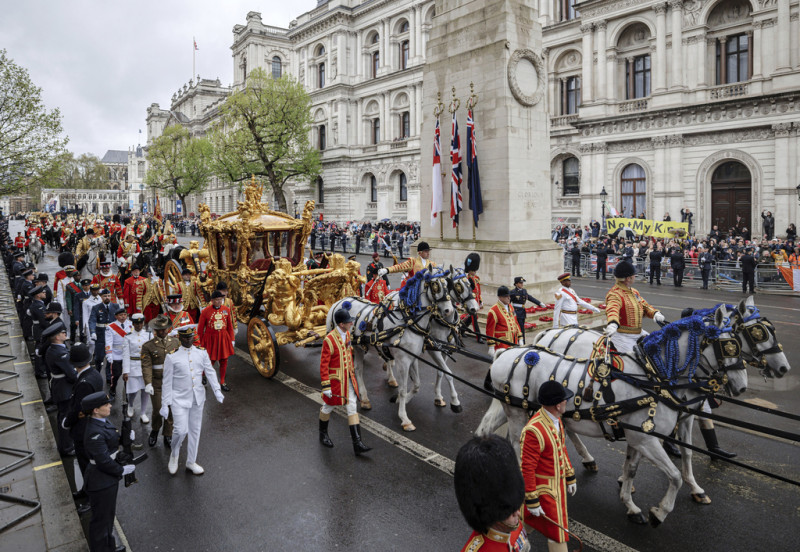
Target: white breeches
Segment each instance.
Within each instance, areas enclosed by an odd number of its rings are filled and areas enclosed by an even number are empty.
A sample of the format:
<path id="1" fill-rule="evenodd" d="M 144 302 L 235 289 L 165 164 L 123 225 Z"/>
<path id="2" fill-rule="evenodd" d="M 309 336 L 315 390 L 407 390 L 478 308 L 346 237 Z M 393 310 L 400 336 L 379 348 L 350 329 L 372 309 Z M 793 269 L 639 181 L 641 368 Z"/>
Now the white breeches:
<path id="1" fill-rule="evenodd" d="M 350 416 L 357 413 L 357 397 L 352 385 L 352 383 L 348 378 L 348 401 L 346 405 L 346 411 L 348 416 Z M 323 404 L 320 411 L 324 414 L 330 414 L 335 407 L 327 404 Z"/>
<path id="2" fill-rule="evenodd" d="M 562 312 L 560 314 L 559 327 L 564 327 L 572 325 L 578 325 L 578 319 L 577 314 L 567 314 Z"/>
<path id="3" fill-rule="evenodd" d="M 187 463 L 196 463 L 197 454 L 202 423 L 203 405 L 194 404 L 188 409 L 173 404 L 170 407 L 173 417 L 173 421 L 174 427 L 172 441 L 172 455 L 179 455 L 181 446 L 184 438 L 188 437 Z"/>
<path id="4" fill-rule="evenodd" d="M 648 335 L 648 332 L 642 330 L 640 334 L 615 333 L 611 338 L 612 343 L 620 353 L 628 353 L 632 351 L 638 340 L 642 336 Z"/>

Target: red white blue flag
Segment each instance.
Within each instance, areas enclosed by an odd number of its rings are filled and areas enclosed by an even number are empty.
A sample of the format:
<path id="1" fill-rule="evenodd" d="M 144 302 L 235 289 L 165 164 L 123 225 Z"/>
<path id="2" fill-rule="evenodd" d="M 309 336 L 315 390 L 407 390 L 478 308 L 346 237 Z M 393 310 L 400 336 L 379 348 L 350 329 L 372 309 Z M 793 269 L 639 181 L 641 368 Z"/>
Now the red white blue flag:
<path id="1" fill-rule="evenodd" d="M 473 219 L 476 228 L 478 224 L 479 217 L 483 212 L 482 198 L 478 165 L 477 146 L 476 147 L 477 140 L 474 123 L 472 110 L 469 108 L 467 116 L 467 160 L 468 178 L 469 206 L 473 213 Z"/>
<path id="2" fill-rule="evenodd" d="M 462 172 L 460 146 L 460 140 L 458 132 L 458 126 L 455 112 L 453 112 L 452 125 L 451 156 L 452 173 L 451 176 L 451 195 L 450 216 L 453 222 L 453 228 L 457 227 L 459 222 L 459 214 L 463 209 L 462 197 L 460 188 L 462 181 Z"/>
<path id="3" fill-rule="evenodd" d="M 434 227 L 442 209 L 443 201 L 443 192 L 441 168 L 441 151 L 440 130 L 439 119 L 437 116 L 436 120 L 433 153 L 432 191 L 431 210 L 431 225 Z"/>

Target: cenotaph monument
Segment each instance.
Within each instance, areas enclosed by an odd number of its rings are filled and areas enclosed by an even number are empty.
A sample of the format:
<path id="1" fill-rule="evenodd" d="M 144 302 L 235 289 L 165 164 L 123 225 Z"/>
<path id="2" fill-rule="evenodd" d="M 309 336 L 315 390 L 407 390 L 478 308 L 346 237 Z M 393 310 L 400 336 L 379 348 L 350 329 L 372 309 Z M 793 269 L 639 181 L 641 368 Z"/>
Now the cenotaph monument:
<path id="1" fill-rule="evenodd" d="M 556 276 L 563 271 L 562 249 L 551 240 L 551 199 L 549 121 L 546 90 L 546 70 L 541 57 L 542 33 L 535 8 L 526 0 L 436 0 L 423 80 L 423 120 L 421 154 L 421 240 L 427 241 L 433 249 L 431 258 L 440 266 L 463 266 L 467 255 L 474 251 L 481 255 L 480 277 L 484 288 L 484 304 L 493 305 L 495 290 L 502 285 L 512 286 L 514 276 L 525 276 L 529 292 L 547 302 L 556 286 Z M 473 110 L 476 131 L 483 212 L 475 229 L 469 205 L 466 168 L 466 105 L 472 82 L 478 100 Z M 451 115 L 447 108 L 453 97 L 452 88 L 462 104 L 456 112 L 459 128 L 464 176 L 462 185 L 463 207 L 458 228 L 453 228 L 450 216 L 451 165 L 450 161 Z M 440 94 L 444 110 L 440 117 L 443 195 L 442 210 L 435 225 L 431 225 L 433 146 L 435 123 L 434 111 Z"/>

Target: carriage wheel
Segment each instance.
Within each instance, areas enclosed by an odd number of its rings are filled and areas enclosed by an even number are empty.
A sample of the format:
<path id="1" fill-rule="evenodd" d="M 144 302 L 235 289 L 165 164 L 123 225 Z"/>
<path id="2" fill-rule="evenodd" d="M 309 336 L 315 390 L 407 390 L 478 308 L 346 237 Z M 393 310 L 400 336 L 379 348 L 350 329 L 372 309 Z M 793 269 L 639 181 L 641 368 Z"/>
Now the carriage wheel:
<path id="1" fill-rule="evenodd" d="M 172 258 L 167 263 L 164 269 L 164 282 L 167 295 L 171 294 L 180 293 L 180 284 L 182 281 L 182 268 L 180 264 Z"/>
<path id="2" fill-rule="evenodd" d="M 251 357 L 256 368 L 261 375 L 267 378 L 272 378 L 277 372 L 280 359 L 278 347 L 272 329 L 260 318 L 254 317 L 249 321 L 247 335 L 248 345 Z"/>

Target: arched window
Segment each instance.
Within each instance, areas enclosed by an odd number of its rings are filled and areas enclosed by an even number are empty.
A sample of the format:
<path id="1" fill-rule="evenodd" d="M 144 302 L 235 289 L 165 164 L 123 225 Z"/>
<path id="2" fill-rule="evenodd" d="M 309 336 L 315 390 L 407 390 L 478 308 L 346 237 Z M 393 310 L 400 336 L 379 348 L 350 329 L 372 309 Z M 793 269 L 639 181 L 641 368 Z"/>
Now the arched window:
<path id="1" fill-rule="evenodd" d="M 409 25 L 408 21 L 403 21 L 400 28 L 400 33 L 404 33 L 409 31 Z"/>
<path id="2" fill-rule="evenodd" d="M 273 79 L 280 79 L 282 75 L 282 63 L 280 57 L 274 56 L 272 59 L 272 75 Z"/>
<path id="3" fill-rule="evenodd" d="M 318 148 L 321 152 L 326 149 L 326 129 L 325 125 L 320 125 L 318 128 Z"/>
<path id="4" fill-rule="evenodd" d="M 317 57 L 325 55 L 326 52 L 324 47 L 325 46 L 321 45 L 317 48 L 317 54 L 316 52 Z"/>
<path id="5" fill-rule="evenodd" d="M 378 76 L 380 61 L 379 51 L 375 50 L 372 54 L 372 78 L 377 78 Z"/>
<path id="6" fill-rule="evenodd" d="M 562 167 L 563 169 L 563 195 L 576 195 L 580 193 L 580 170 L 578 158 L 570 157 L 563 161 Z"/>
<path id="7" fill-rule="evenodd" d="M 400 173 L 399 182 L 399 201 L 407 201 L 407 178 L 404 173 Z"/>
<path id="8" fill-rule="evenodd" d="M 323 180 L 321 176 L 319 176 L 316 181 L 318 202 L 320 204 L 324 204 L 324 185 Z"/>
<path id="9" fill-rule="evenodd" d="M 578 113 L 578 109 L 581 101 L 581 78 L 577 76 L 573 76 L 561 81 L 562 91 L 561 99 L 562 107 L 561 115 L 565 115 Z"/>
<path id="10" fill-rule="evenodd" d="M 370 201 L 374 203 L 378 201 L 378 189 L 376 177 L 374 175 L 370 175 Z"/>
<path id="11" fill-rule="evenodd" d="M 379 36 L 376 32 L 372 37 L 371 43 L 374 44 L 378 44 L 379 40 Z"/>
<path id="12" fill-rule="evenodd" d="M 406 111 L 400 114 L 400 129 L 401 133 L 400 138 L 405 139 L 410 138 L 410 112 Z"/>
<path id="13" fill-rule="evenodd" d="M 403 40 L 400 45 L 400 69 L 404 70 L 408 68 L 409 54 L 409 40 Z"/>
<path id="14" fill-rule="evenodd" d="M 322 62 L 318 64 L 318 88 L 324 88 L 325 84 L 325 63 Z"/>
<path id="15" fill-rule="evenodd" d="M 633 218 L 643 214 L 646 215 L 646 175 L 644 170 L 639 164 L 630 164 L 622 171 L 621 180 L 621 196 L 623 213 L 624 217 Z"/>
<path id="16" fill-rule="evenodd" d="M 372 122 L 372 132 L 373 144 L 378 145 L 381 139 L 380 130 L 380 119 L 376 117 Z"/>

